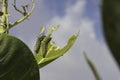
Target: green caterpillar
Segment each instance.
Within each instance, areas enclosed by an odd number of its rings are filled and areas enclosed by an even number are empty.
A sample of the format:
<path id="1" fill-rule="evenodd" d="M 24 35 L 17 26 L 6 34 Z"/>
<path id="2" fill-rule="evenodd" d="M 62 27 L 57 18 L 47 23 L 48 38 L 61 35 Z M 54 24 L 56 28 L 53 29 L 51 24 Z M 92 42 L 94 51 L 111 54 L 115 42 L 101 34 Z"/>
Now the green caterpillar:
<path id="1" fill-rule="evenodd" d="M 48 47 L 48 45 L 52 38 L 51 37 L 49 38 L 45 41 L 44 51 L 43 53 L 43 57 L 44 59 L 47 53 Z"/>
<path id="2" fill-rule="evenodd" d="M 38 53 L 39 49 L 40 49 L 41 43 L 46 36 L 43 35 L 43 36 L 38 37 L 36 42 L 34 52 L 37 53 Z"/>
<path id="3" fill-rule="evenodd" d="M 11 36 L 7 34 L 0 34 L 0 80 L 40 80 L 39 77 L 39 70 L 38 65 L 31 51 L 30 50 L 22 41 L 15 37 Z"/>
<path id="4" fill-rule="evenodd" d="M 40 48 L 44 47 L 43 48 L 43 49 L 42 53 L 43 51 L 42 56 L 44 59 L 47 53 L 48 47 L 48 45 L 52 38 L 50 36 L 48 39 L 44 39 L 47 37 L 44 35 L 41 36 L 39 36 L 36 42 L 34 51 L 37 55 L 39 52 Z M 43 46 L 41 45 L 43 41 L 44 45 Z"/>

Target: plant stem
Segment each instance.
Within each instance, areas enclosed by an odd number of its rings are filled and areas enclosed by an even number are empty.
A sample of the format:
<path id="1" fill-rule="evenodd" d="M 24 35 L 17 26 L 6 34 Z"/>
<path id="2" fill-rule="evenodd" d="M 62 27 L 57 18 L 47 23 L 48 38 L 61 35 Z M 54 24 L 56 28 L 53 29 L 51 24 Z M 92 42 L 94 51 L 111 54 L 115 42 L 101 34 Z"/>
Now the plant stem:
<path id="1" fill-rule="evenodd" d="M 86 62 L 87 60 L 87 63 L 92 71 L 94 76 L 96 80 L 101 80 L 101 78 L 94 64 L 93 63 L 88 57 L 84 51 L 84 55 Z"/>
<path id="2" fill-rule="evenodd" d="M 9 29 L 17 25 L 18 24 L 19 24 L 25 20 L 28 19 L 28 18 L 32 13 L 34 9 L 35 3 L 34 5 L 34 0 L 30 0 L 32 1 L 32 8 L 29 12 L 28 11 L 26 15 L 19 19 L 14 22 L 15 23 L 9 24 Z"/>
<path id="3" fill-rule="evenodd" d="M 1 18 L 1 22 L 0 26 L 1 28 L 0 29 L 0 33 L 5 33 L 7 31 L 8 27 L 8 8 L 7 10 L 8 4 L 8 0 L 3 0 L 2 6 L 2 10 L 3 14 Z"/>

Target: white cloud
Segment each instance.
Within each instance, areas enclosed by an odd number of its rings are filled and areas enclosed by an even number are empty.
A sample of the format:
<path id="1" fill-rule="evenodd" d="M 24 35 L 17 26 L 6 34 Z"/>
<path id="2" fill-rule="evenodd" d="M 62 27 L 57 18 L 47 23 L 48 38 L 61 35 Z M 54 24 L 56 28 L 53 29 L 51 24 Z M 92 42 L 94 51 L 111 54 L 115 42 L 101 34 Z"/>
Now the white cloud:
<path id="1" fill-rule="evenodd" d="M 82 37 L 87 36 L 88 38 L 92 38 L 95 39 L 96 37 L 95 33 L 93 27 L 94 29 L 94 24 L 96 23 L 92 20 L 88 18 L 84 18 L 81 20 L 80 27 L 81 33 L 80 34 Z"/>
<path id="2" fill-rule="evenodd" d="M 58 42 L 63 41 L 60 45 L 64 44 L 67 42 L 62 40 L 61 40 L 63 37 L 63 35 L 65 40 L 66 39 L 69 37 L 67 36 L 72 34 L 70 33 L 77 32 L 78 32 L 79 27 L 81 23 L 80 20 L 81 20 L 80 17 L 82 17 L 83 13 L 85 9 L 84 10 L 85 6 L 85 0 L 79 0 L 76 2 L 77 3 L 71 6 L 67 6 L 66 11 L 66 15 L 62 17 L 58 16 L 54 16 L 51 20 L 48 25 L 50 26 L 51 25 L 56 25 L 60 24 L 61 26 L 59 30 L 54 34 L 56 35 L 54 35 Z"/>

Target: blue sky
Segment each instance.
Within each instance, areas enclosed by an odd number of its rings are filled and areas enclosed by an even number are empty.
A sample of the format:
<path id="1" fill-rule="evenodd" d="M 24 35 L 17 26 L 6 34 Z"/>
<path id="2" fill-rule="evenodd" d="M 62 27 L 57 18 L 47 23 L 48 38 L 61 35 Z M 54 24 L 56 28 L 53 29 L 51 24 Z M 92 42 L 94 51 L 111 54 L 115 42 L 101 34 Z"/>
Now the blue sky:
<path id="1" fill-rule="evenodd" d="M 110 52 L 105 42 L 102 31 L 101 17 L 100 10 L 100 0 L 35 0 L 36 6 L 34 11 L 29 20 L 26 21 L 17 26 L 10 31 L 11 34 L 17 36 L 21 39 L 33 50 L 34 45 L 33 47 L 35 41 L 37 37 L 41 26 L 45 25 L 47 29 L 48 28 L 59 24 L 62 26 L 53 34 L 53 39 L 56 43 L 62 47 L 66 43 L 69 36 L 78 32 L 78 29 L 80 29 L 80 33 L 79 37 L 76 42 L 72 48 L 67 54 L 40 70 L 41 72 L 41 80 L 91 80 L 95 80 L 93 75 L 87 64 L 84 59 L 83 54 L 85 50 L 92 61 L 93 61 L 97 68 L 102 78 L 102 80 L 118 80 L 120 79 L 119 75 L 120 73 L 118 68 L 114 61 L 114 60 L 110 54 Z M 18 17 L 16 14 L 16 17 L 12 16 L 13 17 L 9 19 L 13 21 Z M 24 1 L 19 1 L 17 2 L 21 3 Z"/>
<path id="2" fill-rule="evenodd" d="M 53 11 L 50 11 L 57 15 L 61 16 L 65 14 L 65 7 L 69 4 L 74 4 L 75 2 L 75 0 L 51 0 L 49 3 L 49 0 L 44 0 L 44 4 L 46 4 L 46 7 L 51 10 Z"/>

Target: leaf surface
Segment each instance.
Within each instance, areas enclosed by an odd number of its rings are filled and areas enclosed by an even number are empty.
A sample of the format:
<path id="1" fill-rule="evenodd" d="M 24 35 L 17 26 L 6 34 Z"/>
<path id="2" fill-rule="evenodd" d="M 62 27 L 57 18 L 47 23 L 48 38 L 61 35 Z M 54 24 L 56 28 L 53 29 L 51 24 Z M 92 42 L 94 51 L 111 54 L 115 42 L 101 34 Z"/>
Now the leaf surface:
<path id="1" fill-rule="evenodd" d="M 119 66 L 120 69 L 120 0 L 103 0 L 102 3 L 102 14 L 103 24 L 104 34 L 108 45 L 111 51 L 113 56 L 117 62 Z"/>
<path id="2" fill-rule="evenodd" d="M 0 37 L 0 80 L 40 80 L 39 77 L 39 69 L 35 59 L 32 53 L 28 47 L 23 43 L 25 42 L 23 42 L 17 38 L 6 34 L 1 34 Z"/>

